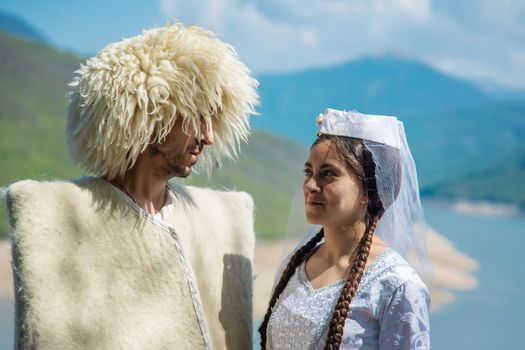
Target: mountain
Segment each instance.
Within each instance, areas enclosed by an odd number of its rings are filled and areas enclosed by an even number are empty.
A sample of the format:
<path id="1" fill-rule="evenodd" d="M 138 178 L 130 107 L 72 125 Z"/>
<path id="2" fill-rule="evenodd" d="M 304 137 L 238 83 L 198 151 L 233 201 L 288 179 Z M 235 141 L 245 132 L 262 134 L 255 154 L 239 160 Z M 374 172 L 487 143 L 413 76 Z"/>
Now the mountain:
<path id="1" fill-rule="evenodd" d="M 17 16 L 5 13 L 0 12 L 0 32 L 11 35 L 44 43 L 48 41 L 44 35 L 39 31 L 32 26 L 27 22 L 21 18 Z"/>
<path id="2" fill-rule="evenodd" d="M 371 114 L 397 115 L 404 123 L 406 131 L 418 169 L 422 184 L 429 184 L 451 176 L 461 176 L 467 172 L 484 168 L 489 164 L 498 160 L 498 155 L 509 152 L 523 143 L 525 132 L 525 98 L 506 100 L 487 93 L 473 84 L 447 76 L 419 62 L 395 57 L 376 57 L 356 60 L 338 66 L 280 75 L 266 75 L 260 77 L 260 91 L 262 99 L 261 116 L 254 123 L 254 127 L 273 132 L 306 145 L 311 143 L 315 136 L 315 117 L 327 107 L 339 109 L 352 109 Z"/>
<path id="3" fill-rule="evenodd" d="M 485 82 L 481 81 L 476 84 L 486 93 L 502 102 L 519 102 L 525 100 L 525 89 L 510 88 L 496 84 L 492 82 Z"/>
<path id="4" fill-rule="evenodd" d="M 0 62 L 0 152 L 2 159 L 0 170 L 0 187 L 23 178 L 41 179 L 74 178 L 84 173 L 69 161 L 64 135 L 67 83 L 71 80 L 73 71 L 78 68 L 81 58 L 58 51 L 43 44 L 0 33 L 0 51 L 2 55 Z M 423 169 L 435 169 L 437 173 L 444 174 L 441 180 L 424 184 L 427 194 L 435 196 L 454 196 L 459 193 L 464 198 L 477 198 L 476 188 L 461 192 L 462 183 L 455 184 L 454 179 L 466 179 L 451 174 L 464 172 L 471 175 L 475 167 L 490 168 L 493 159 L 509 153 L 525 140 L 523 107 L 520 103 L 501 105 L 466 83 L 464 91 L 456 92 L 463 97 L 452 104 L 457 110 L 445 113 L 438 108 L 428 111 L 424 116 L 413 114 L 406 123 L 413 151 Z M 290 134 L 297 140 L 314 134 L 313 114 L 302 118 L 289 114 L 281 116 L 263 111 L 263 115 L 252 118 L 254 124 L 262 129 L 261 123 L 268 125 L 267 129 L 278 128 L 275 132 L 255 130 L 248 144 L 244 146 L 237 162 L 227 162 L 223 168 L 214 170 L 211 179 L 201 175 L 192 175 L 186 183 L 217 188 L 224 187 L 247 191 L 252 194 L 256 204 L 255 226 L 261 238 L 282 236 L 287 223 L 291 201 L 299 189 L 302 178 L 301 170 L 308 150 L 304 142 L 300 143 L 278 135 L 279 128 L 288 123 L 288 129 L 281 130 L 283 134 Z M 271 90 L 262 78 L 263 108 L 276 110 L 292 102 L 297 106 L 296 97 L 286 100 L 290 90 L 281 91 L 282 96 Z M 489 193 L 500 195 L 498 199 L 522 204 L 525 191 L 513 193 L 501 190 L 501 186 L 483 185 Z M 316 94 L 311 85 L 311 94 L 303 101 L 305 105 L 325 104 L 315 100 L 333 96 L 318 86 Z M 523 177 L 520 173 L 508 172 L 507 184 L 523 183 Z M 5 237 L 7 230 L 5 215 L 0 215 L 0 237 Z M 310 80 L 294 86 L 299 92 L 309 87 Z M 479 98 L 488 102 L 483 106 L 475 103 Z M 422 67 L 421 75 L 434 76 Z M 314 71 L 318 81 L 323 80 L 320 72 Z M 291 75 L 282 75 L 282 79 L 289 80 Z M 332 73 L 332 81 L 340 78 Z M 394 100 L 400 109 L 405 106 Z M 414 93 L 417 88 L 406 88 Z M 489 173 L 475 172 L 481 176 Z M 441 96 L 442 103 L 447 99 Z M 272 79 L 279 80 L 276 75 Z"/>
<path id="5" fill-rule="evenodd" d="M 303 143 L 308 141 L 314 117 L 328 107 L 338 109 L 353 109 L 372 114 L 398 115 L 404 120 L 412 120 L 430 108 L 435 111 L 442 112 L 479 106 L 480 102 L 490 104 L 491 98 L 473 85 L 444 75 L 425 65 L 415 61 L 394 57 L 375 57 L 355 60 L 338 66 L 280 75 L 268 75 L 260 77 L 260 91 L 262 99 L 261 113 L 265 116 L 254 124 L 258 127 L 285 134 Z"/>
<path id="6" fill-rule="evenodd" d="M 463 199 L 467 198 L 473 201 L 483 201 L 506 204 L 510 203 L 518 205 L 521 209 L 525 211 L 525 147 L 523 149 L 510 155 L 503 157 L 504 161 L 497 165 L 481 171 L 473 172 L 464 176 L 443 181 L 424 188 L 421 193 L 423 197 L 449 199 Z"/>
<path id="7" fill-rule="evenodd" d="M 525 103 L 508 102 L 489 105 L 482 107 L 453 111 L 444 115 L 438 112 L 430 112 L 421 115 L 420 119 L 406 123 L 406 132 L 418 170 L 420 183 L 423 187 L 458 177 L 462 177 L 474 172 L 480 172 L 499 163 L 503 155 L 511 154 L 524 145 L 525 139 Z"/>

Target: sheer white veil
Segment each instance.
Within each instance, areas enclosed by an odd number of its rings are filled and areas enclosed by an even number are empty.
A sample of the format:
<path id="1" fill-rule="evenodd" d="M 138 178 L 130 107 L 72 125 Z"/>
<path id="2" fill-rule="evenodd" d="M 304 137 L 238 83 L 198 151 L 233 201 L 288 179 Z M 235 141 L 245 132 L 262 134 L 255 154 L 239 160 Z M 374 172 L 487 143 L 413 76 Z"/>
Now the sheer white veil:
<path id="1" fill-rule="evenodd" d="M 375 234 L 407 260 L 419 271 L 431 276 L 432 272 L 431 264 L 426 246 L 427 227 L 420 199 L 416 168 L 406 137 L 403 123 L 393 116 L 366 115 L 355 111 L 340 111 L 328 109 L 317 117 L 318 134 L 343 136 L 360 139 L 367 150 L 371 153 L 375 166 L 375 181 L 380 201 L 386 209 L 377 224 Z M 317 234 L 322 227 L 315 225 L 309 225 L 306 221 L 301 190 L 295 197 L 292 204 L 287 231 L 288 238 L 304 235 L 297 246 L 288 255 L 281 264 L 274 279 L 274 288 L 293 253 Z"/>

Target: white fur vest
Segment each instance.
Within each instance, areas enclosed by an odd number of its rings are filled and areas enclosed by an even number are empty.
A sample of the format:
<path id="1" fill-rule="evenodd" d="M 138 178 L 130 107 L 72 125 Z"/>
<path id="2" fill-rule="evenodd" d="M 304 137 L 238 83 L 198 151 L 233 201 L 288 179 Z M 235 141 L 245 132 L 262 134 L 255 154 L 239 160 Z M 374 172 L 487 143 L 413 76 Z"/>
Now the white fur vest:
<path id="1" fill-rule="evenodd" d="M 174 222 L 164 225 L 129 204 L 119 191 L 104 180 L 88 178 L 70 182 L 48 182 L 22 181 L 9 186 L 8 207 L 12 231 L 16 305 L 16 345 L 21 349 L 252 349 L 252 265 L 254 245 L 252 198 L 245 193 L 216 191 L 189 187 L 174 187 Z"/>

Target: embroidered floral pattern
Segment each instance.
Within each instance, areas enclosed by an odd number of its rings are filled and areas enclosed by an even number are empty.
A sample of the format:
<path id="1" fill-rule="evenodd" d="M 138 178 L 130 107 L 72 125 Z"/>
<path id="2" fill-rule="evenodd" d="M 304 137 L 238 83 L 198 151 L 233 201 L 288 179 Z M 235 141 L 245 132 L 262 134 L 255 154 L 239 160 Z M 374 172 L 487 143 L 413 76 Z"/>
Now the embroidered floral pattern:
<path id="1" fill-rule="evenodd" d="M 422 350 L 429 349 L 429 332 L 428 309 L 430 301 L 428 291 L 413 269 L 393 249 L 387 249 L 377 257 L 364 274 L 355 297 L 352 301 L 350 314 L 346 321 L 342 340 L 341 349 L 401 349 Z M 303 263 L 289 281 L 273 311 L 268 326 L 267 349 L 323 349 L 327 334 L 327 326 L 344 281 L 338 281 L 324 288 L 313 289 L 306 276 Z"/>

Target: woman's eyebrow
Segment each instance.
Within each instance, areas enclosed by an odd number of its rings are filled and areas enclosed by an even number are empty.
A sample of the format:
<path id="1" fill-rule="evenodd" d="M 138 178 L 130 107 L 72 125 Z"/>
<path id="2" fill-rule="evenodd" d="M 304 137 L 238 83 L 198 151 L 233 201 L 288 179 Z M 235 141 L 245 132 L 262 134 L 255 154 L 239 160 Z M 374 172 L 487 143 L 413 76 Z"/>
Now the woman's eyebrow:
<path id="1" fill-rule="evenodd" d="M 333 168 L 338 169 L 340 168 L 336 165 L 331 163 L 324 163 L 319 167 L 320 169 L 327 168 Z M 311 163 L 310 162 L 306 162 L 304 165 L 304 167 L 312 167 Z"/>
<path id="2" fill-rule="evenodd" d="M 330 163 L 323 163 L 320 167 L 321 169 L 326 168 L 333 168 L 338 169 L 338 166 L 334 164 Z"/>

